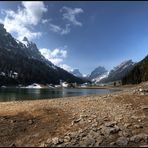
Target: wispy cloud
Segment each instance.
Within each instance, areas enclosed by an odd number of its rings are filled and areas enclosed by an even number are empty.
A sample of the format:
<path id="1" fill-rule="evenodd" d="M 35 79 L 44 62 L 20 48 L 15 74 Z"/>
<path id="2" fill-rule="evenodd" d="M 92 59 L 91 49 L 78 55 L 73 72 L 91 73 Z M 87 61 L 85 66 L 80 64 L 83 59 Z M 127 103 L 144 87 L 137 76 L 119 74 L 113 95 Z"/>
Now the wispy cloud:
<path id="1" fill-rule="evenodd" d="M 51 21 L 51 19 L 42 19 L 42 24 L 45 24 Z"/>
<path id="2" fill-rule="evenodd" d="M 49 24 L 50 28 L 50 30 L 56 33 L 63 35 L 69 34 L 71 30 L 72 25 L 78 26 L 82 26 L 82 23 L 76 19 L 76 15 L 80 15 L 78 14 L 83 13 L 83 9 L 81 8 L 74 8 L 74 9 L 67 7 L 62 7 L 60 10 L 60 11 L 62 14 L 62 19 L 64 20 L 68 20 L 68 23 L 65 24 L 65 27 L 61 27 L 60 25 L 56 25 L 52 23 Z"/>
<path id="3" fill-rule="evenodd" d="M 82 8 L 74 8 L 74 9 L 67 7 L 62 7 L 62 9 L 60 9 L 60 12 L 64 13 L 63 14 L 63 19 L 67 20 L 73 24 L 74 25 L 78 26 L 82 26 L 82 23 L 76 19 L 76 16 L 79 15 L 79 14 L 84 12 Z"/>
<path id="4" fill-rule="evenodd" d="M 5 16 L 4 20 L 1 20 L 4 24 L 8 32 L 13 33 L 13 32 L 16 33 L 17 37 L 17 39 L 22 40 L 23 37 L 25 36 L 31 40 L 32 39 L 38 37 L 39 37 L 43 34 L 40 32 L 36 32 L 31 30 L 32 27 L 37 25 L 41 21 L 45 22 L 44 23 L 48 20 L 42 20 L 43 13 L 47 12 L 47 8 L 45 7 L 44 3 L 39 1 L 37 2 L 31 2 L 27 1 L 29 2 L 22 2 L 21 7 L 19 6 L 16 12 L 12 10 L 2 10 L 2 14 L 6 15 Z"/>
<path id="5" fill-rule="evenodd" d="M 59 26 L 54 24 L 50 24 L 50 30 L 54 32 L 58 33 L 62 35 L 70 33 L 71 28 L 70 30 L 70 24 L 66 24 L 65 28 L 63 28 Z"/>

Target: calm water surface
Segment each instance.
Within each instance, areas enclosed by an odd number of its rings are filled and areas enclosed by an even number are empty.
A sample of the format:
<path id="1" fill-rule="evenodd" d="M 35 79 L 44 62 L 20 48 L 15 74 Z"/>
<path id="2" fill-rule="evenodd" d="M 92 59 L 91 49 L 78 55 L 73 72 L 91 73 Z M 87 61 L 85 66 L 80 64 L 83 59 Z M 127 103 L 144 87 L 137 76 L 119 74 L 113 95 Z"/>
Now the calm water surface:
<path id="1" fill-rule="evenodd" d="M 100 94 L 109 93 L 113 92 L 113 90 L 105 89 L 88 89 L 82 88 L 84 89 L 70 88 L 57 88 L 53 89 L 47 88 L 38 89 L 24 88 L 0 88 L 0 101 L 6 101 L 23 100 L 30 100 L 45 99 L 49 99 L 63 97 L 76 96 L 80 96 L 92 94 Z"/>

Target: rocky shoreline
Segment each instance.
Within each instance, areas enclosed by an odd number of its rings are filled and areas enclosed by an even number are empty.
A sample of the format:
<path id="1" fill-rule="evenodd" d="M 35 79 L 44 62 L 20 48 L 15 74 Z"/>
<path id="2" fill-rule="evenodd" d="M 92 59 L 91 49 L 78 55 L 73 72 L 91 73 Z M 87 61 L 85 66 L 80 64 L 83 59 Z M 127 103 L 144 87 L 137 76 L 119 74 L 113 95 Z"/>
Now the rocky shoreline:
<path id="1" fill-rule="evenodd" d="M 99 95 L 95 95 L 76 97 L 61 98 L 50 100 L 25 101 L 11 102 L 0 102 L 0 146 L 41 146 L 45 147 L 50 146 L 58 147 L 73 146 L 116 146 L 114 147 L 123 146 L 133 146 L 148 147 L 148 83 L 143 83 L 139 85 L 129 86 L 122 87 L 123 91 L 119 92 L 115 92 L 110 94 Z"/>

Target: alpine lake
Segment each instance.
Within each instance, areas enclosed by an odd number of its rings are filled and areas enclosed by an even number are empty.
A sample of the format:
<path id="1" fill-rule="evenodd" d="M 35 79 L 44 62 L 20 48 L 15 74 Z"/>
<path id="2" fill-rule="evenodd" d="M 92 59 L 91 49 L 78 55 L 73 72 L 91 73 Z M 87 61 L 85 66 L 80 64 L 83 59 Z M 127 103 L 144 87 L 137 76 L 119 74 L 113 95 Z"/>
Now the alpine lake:
<path id="1" fill-rule="evenodd" d="M 80 96 L 96 94 L 107 94 L 116 91 L 116 90 L 107 89 L 93 88 L 94 89 L 86 88 L 52 88 L 54 89 L 50 88 L 13 88 L 9 87 L 7 88 L 0 88 L 0 100 L 1 102 L 12 101 L 32 100 L 44 99 L 48 99 L 61 98 L 75 96 Z"/>

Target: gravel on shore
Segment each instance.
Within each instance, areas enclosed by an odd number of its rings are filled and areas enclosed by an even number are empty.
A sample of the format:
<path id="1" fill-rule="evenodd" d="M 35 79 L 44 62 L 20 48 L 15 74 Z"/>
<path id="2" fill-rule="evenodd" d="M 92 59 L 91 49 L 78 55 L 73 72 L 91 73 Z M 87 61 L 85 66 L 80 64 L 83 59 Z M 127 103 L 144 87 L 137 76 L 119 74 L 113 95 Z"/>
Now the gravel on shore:
<path id="1" fill-rule="evenodd" d="M 148 146 L 148 83 L 141 83 L 143 84 L 127 87 L 129 86 L 124 87 L 123 91 L 109 94 L 72 97 L 54 99 L 46 100 L 24 101 L 2 102 L 0 104 L 0 146 L 36 146 L 36 147 L 40 146 L 44 147 L 51 146 L 61 147 L 66 146 L 130 146 L 137 146 L 144 147 Z"/>

